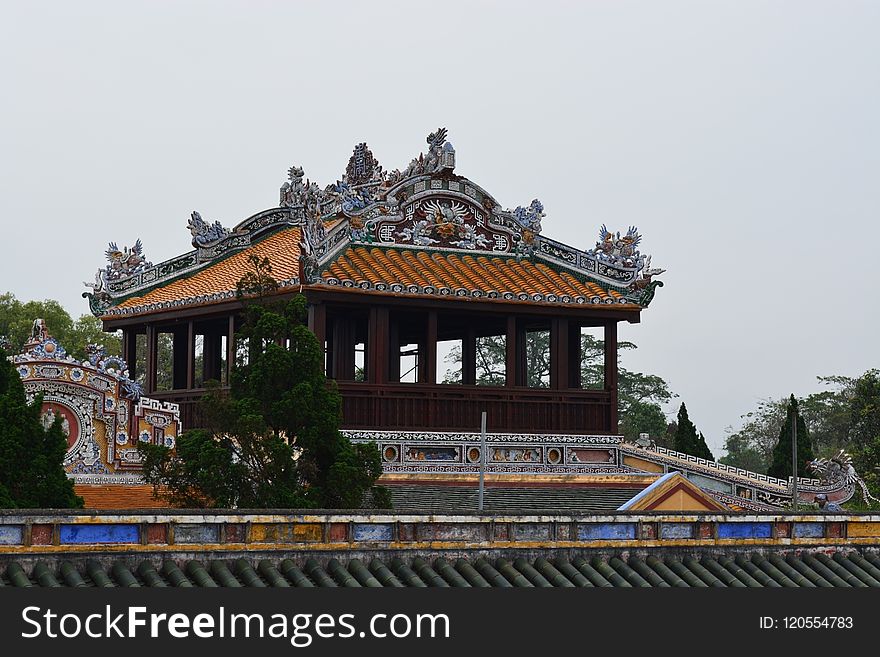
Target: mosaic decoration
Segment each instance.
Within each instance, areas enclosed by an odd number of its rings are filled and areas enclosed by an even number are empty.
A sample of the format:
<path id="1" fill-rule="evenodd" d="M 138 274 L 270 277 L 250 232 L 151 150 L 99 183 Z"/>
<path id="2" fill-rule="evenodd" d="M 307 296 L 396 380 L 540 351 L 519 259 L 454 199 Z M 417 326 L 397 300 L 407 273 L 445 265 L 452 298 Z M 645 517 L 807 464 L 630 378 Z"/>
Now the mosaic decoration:
<path id="1" fill-rule="evenodd" d="M 193 246 L 200 247 L 216 244 L 229 235 L 230 231 L 221 225 L 218 220 L 211 224 L 204 221 L 199 212 L 193 210 L 188 226 L 193 238 Z"/>
<path id="2" fill-rule="evenodd" d="M 842 449 L 835 456 L 830 459 L 825 458 L 815 459 L 809 463 L 810 469 L 815 472 L 821 481 L 831 484 L 840 483 L 846 486 L 858 485 L 862 493 L 863 502 L 868 506 L 872 502 L 880 502 L 880 500 L 870 493 L 864 481 L 857 473 L 852 463 L 852 457 Z"/>
<path id="3" fill-rule="evenodd" d="M 139 307 L 135 310 L 116 308 L 122 301 L 202 269 L 230 253 L 249 247 L 263 232 L 285 226 L 302 226 L 298 278 L 282 282 L 281 287 L 335 284 L 322 276 L 345 247 L 355 244 L 480 254 L 542 261 L 568 271 L 583 280 L 599 282 L 621 294 L 620 301 L 647 307 L 663 283 L 656 279 L 664 270 L 650 267 L 650 258 L 640 251 L 642 236 L 634 226 L 622 233 L 602 226 L 598 243 L 590 250 L 580 250 L 542 236 L 545 206 L 539 199 L 506 210 L 478 184 L 456 173 L 456 152 L 442 127 L 427 135 L 427 151 L 419 154 L 404 169 L 385 170 L 365 142 L 357 144 L 340 179 L 323 187 L 307 178 L 303 166 L 293 165 L 280 189 L 279 206 L 250 217 L 232 229 L 204 220 L 198 212 L 193 212 L 187 224 L 196 250 L 155 266 L 145 260 L 140 240 L 122 250 L 112 243 L 106 253 L 109 264 L 97 272 L 94 283 L 84 284 L 92 290 L 83 294 L 95 315 L 121 315 L 231 298 L 232 292 Z M 552 299 L 519 299 L 533 302 L 572 303 L 561 294 Z"/>
<path id="4" fill-rule="evenodd" d="M 40 318 L 34 322 L 31 336 L 22 353 L 11 357 L 30 399 L 41 393 L 43 399 L 41 418 L 45 428 L 58 422 L 69 444 L 62 464 L 69 476 L 79 483 L 140 483 L 140 458 L 137 448 L 138 439 L 174 448 L 181 429 L 178 405 L 142 397 L 140 385 L 129 378 L 128 367 L 124 360 L 107 354 L 98 344 L 87 347 L 88 358 L 82 362 L 74 359 L 49 335 L 45 322 Z"/>
<path id="5" fill-rule="evenodd" d="M 139 238 L 131 248 L 127 247 L 120 249 L 115 242 L 110 242 L 108 248 L 105 252 L 108 262 L 105 268 L 106 278 L 110 280 L 118 280 L 144 270 L 153 264 L 147 262 L 143 254 L 143 247 Z"/>
<path id="6" fill-rule="evenodd" d="M 492 450 L 491 459 L 494 462 L 499 462 L 536 463 L 542 461 L 542 454 L 541 450 L 537 448 L 519 447 L 512 448 L 507 446 L 506 448 L 496 448 Z"/>

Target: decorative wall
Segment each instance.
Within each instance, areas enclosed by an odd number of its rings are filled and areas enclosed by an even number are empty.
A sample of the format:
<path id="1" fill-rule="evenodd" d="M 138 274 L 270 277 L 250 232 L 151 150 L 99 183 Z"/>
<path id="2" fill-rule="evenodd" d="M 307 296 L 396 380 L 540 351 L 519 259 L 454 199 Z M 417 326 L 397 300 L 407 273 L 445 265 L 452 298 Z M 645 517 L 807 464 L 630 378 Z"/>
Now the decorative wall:
<path id="1" fill-rule="evenodd" d="M 182 429 L 178 404 L 162 402 L 142 396 L 140 386 L 128 377 L 127 364 L 120 358 L 108 355 L 98 346 L 89 346 L 89 359 L 81 362 L 68 355 L 63 347 L 49 334 L 44 321 L 38 318 L 23 353 L 11 358 L 31 400 L 38 394 L 43 395 L 42 416 L 44 425 L 48 427 L 57 420 L 68 439 L 68 450 L 64 459 L 64 466 L 70 477 L 80 484 L 140 483 L 141 460 L 137 447 L 139 442 L 148 442 L 173 448 Z"/>

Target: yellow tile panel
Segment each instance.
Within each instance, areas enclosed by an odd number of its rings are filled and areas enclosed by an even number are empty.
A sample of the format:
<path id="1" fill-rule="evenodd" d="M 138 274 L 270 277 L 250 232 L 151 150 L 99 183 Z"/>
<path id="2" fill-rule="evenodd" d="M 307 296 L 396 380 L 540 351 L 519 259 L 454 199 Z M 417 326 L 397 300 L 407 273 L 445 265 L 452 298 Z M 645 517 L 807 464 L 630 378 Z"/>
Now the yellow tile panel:
<path id="1" fill-rule="evenodd" d="M 880 537 L 880 522 L 872 522 L 852 521 L 847 524 L 847 537 Z"/>

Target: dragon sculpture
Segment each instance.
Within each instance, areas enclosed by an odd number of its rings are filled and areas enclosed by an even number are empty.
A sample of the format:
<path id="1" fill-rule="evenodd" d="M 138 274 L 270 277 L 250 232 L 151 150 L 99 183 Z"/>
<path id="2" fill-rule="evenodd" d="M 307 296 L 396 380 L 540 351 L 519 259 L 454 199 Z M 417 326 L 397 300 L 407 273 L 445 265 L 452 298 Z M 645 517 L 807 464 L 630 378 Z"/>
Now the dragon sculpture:
<path id="1" fill-rule="evenodd" d="M 226 228 L 217 220 L 212 224 L 205 222 L 199 212 L 193 211 L 188 222 L 188 227 L 193 238 L 193 245 L 197 247 L 214 243 L 228 236 L 230 231 Z"/>
<path id="2" fill-rule="evenodd" d="M 619 232 L 610 232 L 604 224 L 600 227 L 600 239 L 589 253 L 610 264 L 627 267 L 639 267 L 642 257 L 638 249 L 641 239 L 638 229 L 634 226 L 630 227 L 624 236 Z"/>
<path id="3" fill-rule="evenodd" d="M 822 480 L 828 482 L 840 482 L 848 486 L 859 486 L 862 493 L 863 501 L 868 505 L 871 501 L 880 503 L 880 499 L 873 496 L 869 491 L 864 481 L 858 474 L 852 464 L 852 457 L 841 449 L 836 455 L 829 459 L 825 458 L 815 459 L 809 462 L 810 469 Z"/>
<path id="4" fill-rule="evenodd" d="M 143 254 L 143 248 L 141 240 L 137 239 L 135 243 L 131 248 L 127 247 L 120 249 L 115 242 L 110 242 L 109 247 L 105 252 L 108 262 L 105 268 L 106 278 L 110 280 L 117 280 L 137 273 L 152 266 L 152 263 L 148 262 Z"/>

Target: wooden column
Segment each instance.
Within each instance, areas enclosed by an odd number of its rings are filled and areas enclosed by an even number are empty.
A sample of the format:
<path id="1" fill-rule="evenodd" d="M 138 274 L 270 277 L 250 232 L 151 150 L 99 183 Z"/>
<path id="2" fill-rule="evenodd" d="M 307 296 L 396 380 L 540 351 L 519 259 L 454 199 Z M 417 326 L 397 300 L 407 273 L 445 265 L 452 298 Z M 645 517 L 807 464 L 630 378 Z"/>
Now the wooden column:
<path id="1" fill-rule="evenodd" d="M 424 356 L 421 352 L 420 355 L 425 364 L 424 371 L 424 379 L 420 375 L 419 383 L 424 383 L 433 384 L 437 383 L 437 349 L 438 327 L 438 316 L 436 311 L 428 311 Z"/>
<path id="2" fill-rule="evenodd" d="M 399 383 L 401 375 L 400 360 L 401 344 L 399 328 L 399 322 L 389 316 L 387 361 L 388 367 L 388 381 L 394 383 Z"/>
<path id="3" fill-rule="evenodd" d="M 582 356 L 581 327 L 569 322 L 568 341 L 569 345 L 568 349 L 569 375 L 569 388 L 578 389 L 582 388 L 581 364 Z"/>
<path id="4" fill-rule="evenodd" d="M 133 328 L 123 329 L 123 339 L 122 352 L 123 358 L 128 366 L 129 376 L 132 380 L 136 380 L 137 376 L 137 329 Z"/>
<path id="5" fill-rule="evenodd" d="M 186 349 L 186 388 L 191 389 L 195 387 L 194 383 L 195 379 L 195 330 L 193 321 L 188 321 L 186 328 L 186 334 L 187 338 Z M 203 352 L 203 361 L 204 359 L 204 350 Z"/>
<path id="6" fill-rule="evenodd" d="M 342 381 L 353 381 L 355 377 L 355 331 L 354 320 L 347 317 L 337 317 L 332 321 L 332 335 L 330 339 L 330 370 L 332 378 Z"/>
<path id="7" fill-rule="evenodd" d="M 516 331 L 516 339 L 515 341 L 516 351 L 515 355 L 516 359 L 515 374 L 516 372 L 516 385 L 523 387 L 528 385 L 527 348 L 526 329 L 518 323 Z"/>
<path id="8" fill-rule="evenodd" d="M 562 318 L 555 318 L 551 320 L 550 337 L 550 389 L 566 389 L 569 384 L 569 320 Z"/>
<path id="9" fill-rule="evenodd" d="M 318 347 L 321 351 L 321 356 L 325 375 L 327 372 L 327 354 L 328 350 L 327 339 L 327 307 L 322 303 L 309 306 L 309 328 L 315 336 L 318 341 Z"/>
<path id="10" fill-rule="evenodd" d="M 232 373 L 235 366 L 235 357 L 236 353 L 235 344 L 235 315 L 229 315 L 226 332 L 227 337 L 226 360 L 226 371 L 225 375 L 226 379 L 225 384 L 230 386 Z"/>
<path id="11" fill-rule="evenodd" d="M 461 382 L 465 385 L 475 385 L 476 381 L 476 337 L 473 329 L 470 325 L 465 331 L 462 341 L 462 369 Z"/>
<path id="12" fill-rule="evenodd" d="M 221 380 L 222 342 L 222 335 L 215 327 L 211 329 L 207 329 L 203 337 L 203 355 L 202 384 L 203 386 L 205 381 L 214 380 Z"/>
<path id="13" fill-rule="evenodd" d="M 156 391 L 157 369 L 157 333 L 153 325 L 148 324 L 146 328 L 146 367 L 144 388 L 147 395 Z"/>
<path id="14" fill-rule="evenodd" d="M 605 390 L 610 393 L 610 407 L 608 431 L 613 434 L 617 434 L 618 428 L 618 377 L 617 354 L 617 321 L 610 321 L 605 324 L 604 359 Z"/>
<path id="15" fill-rule="evenodd" d="M 366 370 L 367 369 L 366 377 L 369 382 L 379 384 L 388 382 L 388 366 L 390 346 L 389 341 L 389 312 L 387 307 L 371 307 L 369 315 L 368 326 Z"/>
<path id="16" fill-rule="evenodd" d="M 172 390 L 185 389 L 189 387 L 190 376 L 192 372 L 192 368 L 190 356 L 192 351 L 191 345 L 188 339 L 190 336 L 190 323 L 175 327 L 173 332 L 172 347 Z"/>
<path id="17" fill-rule="evenodd" d="M 518 336 L 516 316 L 507 316 L 507 323 L 505 345 L 505 385 L 510 387 L 518 385 L 518 369 L 517 344 Z"/>
<path id="18" fill-rule="evenodd" d="M 315 335 L 322 351 L 325 350 L 326 334 L 326 305 L 322 304 L 314 304 L 309 306 L 308 315 L 308 327 Z"/>

